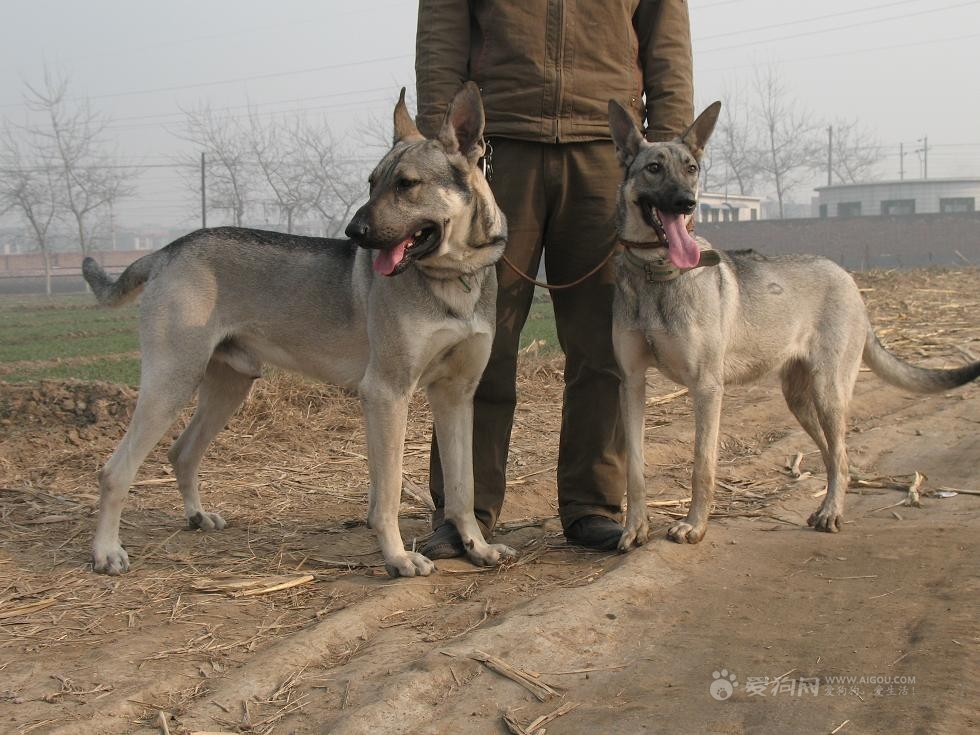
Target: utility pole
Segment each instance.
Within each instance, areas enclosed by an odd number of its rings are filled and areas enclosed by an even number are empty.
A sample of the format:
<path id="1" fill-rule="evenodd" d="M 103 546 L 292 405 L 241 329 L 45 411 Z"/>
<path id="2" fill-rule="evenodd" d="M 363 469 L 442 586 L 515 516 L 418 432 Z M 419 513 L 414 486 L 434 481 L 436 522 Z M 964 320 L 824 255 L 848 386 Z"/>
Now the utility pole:
<path id="1" fill-rule="evenodd" d="M 202 228 L 207 228 L 206 205 L 206 195 L 205 156 L 205 152 L 201 151 L 201 169 L 200 173 L 201 177 L 201 206 Z"/>
<path id="2" fill-rule="evenodd" d="M 827 176 L 827 184 L 829 187 L 832 183 L 832 170 L 833 156 L 832 158 L 833 150 L 833 139 L 832 126 L 828 126 L 827 130 L 828 132 L 828 153 Z"/>
<path id="3" fill-rule="evenodd" d="M 900 143 L 900 180 L 904 181 L 904 143 Z"/>
<path id="4" fill-rule="evenodd" d="M 922 142 L 923 147 L 916 150 L 916 153 L 923 153 L 923 179 L 928 179 L 928 137 L 926 136 L 916 142 Z"/>
<path id="5" fill-rule="evenodd" d="M 111 250 L 114 251 L 117 249 L 117 243 L 113 203 L 110 199 L 109 206 L 110 236 L 111 238 Z"/>

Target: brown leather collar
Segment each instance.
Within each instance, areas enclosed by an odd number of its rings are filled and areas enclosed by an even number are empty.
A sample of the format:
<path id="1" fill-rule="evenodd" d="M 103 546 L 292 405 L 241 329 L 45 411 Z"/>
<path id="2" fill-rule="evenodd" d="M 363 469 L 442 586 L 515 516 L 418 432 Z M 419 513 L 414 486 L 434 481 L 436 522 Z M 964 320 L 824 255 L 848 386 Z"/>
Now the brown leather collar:
<path id="1" fill-rule="evenodd" d="M 721 260 L 718 251 L 711 249 L 701 250 L 698 264 L 691 268 L 680 268 L 672 263 L 667 255 L 666 248 L 658 245 L 638 248 L 651 250 L 661 248 L 666 252 L 657 255 L 651 259 L 639 258 L 630 251 L 635 247 L 627 241 L 621 241 L 625 247 L 623 252 L 626 260 L 631 264 L 643 269 L 647 283 L 660 283 L 675 280 L 683 274 L 697 268 L 717 266 Z"/>
<path id="2" fill-rule="evenodd" d="M 619 241 L 625 248 L 642 249 L 653 249 L 668 246 L 663 233 L 657 228 L 653 228 L 657 238 L 656 240 L 646 241 L 636 241 L 626 240 L 620 236 Z M 694 216 L 691 216 L 686 223 L 686 228 L 689 234 L 695 236 L 695 221 Z"/>

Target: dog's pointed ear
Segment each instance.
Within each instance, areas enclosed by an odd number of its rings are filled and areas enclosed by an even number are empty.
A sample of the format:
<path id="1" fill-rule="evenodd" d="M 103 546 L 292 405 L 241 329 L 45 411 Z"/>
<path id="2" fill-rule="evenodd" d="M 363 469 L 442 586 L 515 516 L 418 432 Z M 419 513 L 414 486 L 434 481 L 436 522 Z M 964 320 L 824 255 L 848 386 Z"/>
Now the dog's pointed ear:
<path id="1" fill-rule="evenodd" d="M 631 115 L 618 101 L 610 99 L 608 105 L 609 126 L 619 159 L 624 167 L 628 167 L 636 156 L 644 141 L 642 134 Z"/>
<path id="2" fill-rule="evenodd" d="M 483 135 L 485 120 L 483 103 L 478 86 L 470 80 L 457 92 L 448 109 L 441 129 L 437 138 L 448 154 L 460 153 L 465 156 L 472 166 L 483 156 L 485 149 Z"/>
<path id="3" fill-rule="evenodd" d="M 679 141 L 688 147 L 694 157 L 700 160 L 706 145 L 716 125 L 721 109 L 721 101 L 716 101 L 707 107 L 684 133 L 679 137 Z"/>
<path id="4" fill-rule="evenodd" d="M 405 102 L 406 88 L 402 87 L 399 98 L 394 111 L 394 131 L 393 144 L 408 139 L 421 139 L 423 138 L 408 110 Z"/>

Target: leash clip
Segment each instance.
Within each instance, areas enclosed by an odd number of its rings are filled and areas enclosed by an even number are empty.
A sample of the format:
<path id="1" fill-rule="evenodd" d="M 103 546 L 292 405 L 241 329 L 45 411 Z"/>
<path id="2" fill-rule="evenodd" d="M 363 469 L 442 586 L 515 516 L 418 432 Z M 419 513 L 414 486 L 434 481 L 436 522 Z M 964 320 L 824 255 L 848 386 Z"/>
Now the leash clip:
<path id="1" fill-rule="evenodd" d="M 480 164 L 485 177 L 488 182 L 492 179 L 493 171 L 492 163 L 493 149 L 492 145 L 489 139 L 485 139 L 485 152 Z"/>

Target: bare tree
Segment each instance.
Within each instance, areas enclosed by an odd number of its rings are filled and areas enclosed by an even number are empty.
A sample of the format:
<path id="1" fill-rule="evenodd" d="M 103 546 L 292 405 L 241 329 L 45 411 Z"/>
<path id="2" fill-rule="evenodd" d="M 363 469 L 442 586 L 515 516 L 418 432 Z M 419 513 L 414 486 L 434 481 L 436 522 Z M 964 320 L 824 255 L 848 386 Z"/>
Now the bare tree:
<path id="1" fill-rule="evenodd" d="M 71 221 L 83 253 L 88 254 L 91 248 L 92 237 L 101 212 L 123 198 L 133 195 L 135 171 L 117 163 L 106 147 L 103 136 L 109 118 L 93 111 L 87 99 L 73 101 L 68 95 L 69 83 L 67 76 L 53 73 L 45 66 L 43 85 L 38 87 L 27 84 L 26 104 L 30 111 L 43 118 L 43 123 L 24 125 L 23 130 L 29 145 L 35 148 L 44 165 L 55 171 L 64 195 L 60 199 L 65 210 L 65 218 Z"/>
<path id="2" fill-rule="evenodd" d="M 16 212 L 29 228 L 35 243 L 42 256 L 44 266 L 46 295 L 51 296 L 51 269 L 49 245 L 49 233 L 59 211 L 61 189 L 51 167 L 39 156 L 35 149 L 26 154 L 10 126 L 6 124 L 0 136 L 0 215 L 9 212 Z"/>
<path id="3" fill-rule="evenodd" d="M 838 120 L 832 125 L 831 172 L 839 183 L 857 183 L 875 178 L 877 166 L 883 158 L 882 148 L 876 136 L 868 129 L 862 126 L 857 119 L 852 120 Z"/>
<path id="4" fill-rule="evenodd" d="M 701 186 L 704 191 L 716 192 L 725 190 L 727 186 L 726 178 L 722 174 L 719 168 L 719 156 L 710 147 L 703 152 L 700 164 L 700 169 L 702 182 Z"/>
<path id="5" fill-rule="evenodd" d="M 360 151 L 379 160 L 391 148 L 393 141 L 393 128 L 391 114 L 381 115 L 373 111 L 365 117 L 361 116 L 353 128 L 352 135 Z M 406 104 L 410 110 L 417 107 L 414 91 L 409 88 L 406 97 Z M 391 100 L 392 106 L 397 101 L 397 97 Z"/>
<path id="6" fill-rule="evenodd" d="M 723 92 L 723 102 L 720 118 L 709 148 L 719 160 L 717 166 L 723 173 L 718 176 L 722 181 L 725 188 L 734 184 L 741 196 L 752 194 L 760 173 L 759 158 L 759 149 L 756 132 L 747 95 L 743 89 L 737 85 L 733 87 L 726 86 Z"/>
<path id="7" fill-rule="evenodd" d="M 367 195 L 365 161 L 344 154 L 338 147 L 325 121 L 310 122 L 305 120 L 297 123 L 293 130 L 295 138 L 294 148 L 303 166 L 305 184 L 311 210 L 318 214 L 327 237 L 338 236 L 343 231 L 353 212 Z"/>
<path id="8" fill-rule="evenodd" d="M 792 189 L 800 184 L 818 163 L 821 149 L 812 115 L 798 106 L 796 101 L 788 96 L 784 86 L 773 68 L 769 68 L 756 74 L 755 87 L 761 131 L 761 152 L 758 158 L 759 169 L 771 180 L 777 198 L 779 217 L 784 218 L 784 205 Z"/>
<path id="9" fill-rule="evenodd" d="M 184 131 L 177 135 L 193 144 L 199 151 L 182 157 L 191 187 L 200 195 L 199 170 L 199 152 L 203 151 L 206 157 L 207 196 L 209 209 L 228 211 L 235 226 L 243 226 L 249 206 L 259 185 L 258 169 L 252 161 L 248 143 L 248 137 L 233 117 L 216 115 L 208 104 L 193 110 L 184 110 L 186 117 Z"/>
<path id="10" fill-rule="evenodd" d="M 289 128 L 289 121 L 272 119 L 264 123 L 253 109 L 249 114 L 247 134 L 248 147 L 259 169 L 261 176 L 277 210 L 280 220 L 285 219 L 286 232 L 292 234 L 295 220 L 315 205 L 310 184 L 303 165 L 302 136 L 298 131 L 301 125 L 299 118 L 293 120 Z"/>

